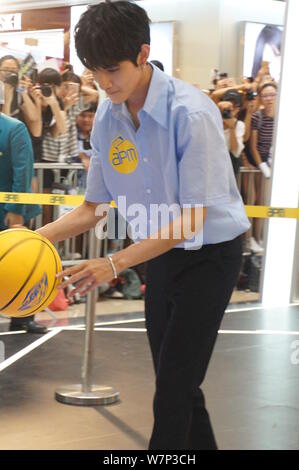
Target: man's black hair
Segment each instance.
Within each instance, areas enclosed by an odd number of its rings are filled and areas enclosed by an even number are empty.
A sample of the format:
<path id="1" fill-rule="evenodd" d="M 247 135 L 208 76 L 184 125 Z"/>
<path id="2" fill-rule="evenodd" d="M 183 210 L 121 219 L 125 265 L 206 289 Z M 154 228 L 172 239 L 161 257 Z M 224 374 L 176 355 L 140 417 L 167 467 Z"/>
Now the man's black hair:
<path id="1" fill-rule="evenodd" d="M 272 82 L 269 82 L 271 81 L 265 83 L 259 88 L 258 92 L 260 96 L 262 92 L 265 88 L 269 87 L 272 87 L 276 89 L 276 90 L 278 89 L 277 85 L 274 81 Z"/>
<path id="2" fill-rule="evenodd" d="M 60 73 L 54 69 L 49 67 L 44 69 L 38 74 L 37 82 L 40 84 L 45 84 L 45 83 L 54 85 L 59 86 L 61 85 L 62 79 Z"/>
<path id="3" fill-rule="evenodd" d="M 81 87 L 81 80 L 79 76 L 74 73 L 70 71 L 65 71 L 67 72 L 62 73 L 61 78 L 62 78 L 62 82 L 67 82 L 78 83 Z"/>
<path id="4" fill-rule="evenodd" d="M 3 62 L 7 60 L 11 60 L 15 61 L 16 64 L 19 68 L 19 62 L 17 58 L 12 55 L 6 55 L 0 58 L 0 67 L 2 66 Z"/>
<path id="5" fill-rule="evenodd" d="M 112 2 L 108 2 L 90 6 L 87 11 L 83 13 L 75 29 L 75 44 L 78 56 L 85 67 L 90 70 L 96 70 L 100 68 L 108 68 L 113 67 L 122 61 L 129 60 L 137 66 L 137 57 L 141 49 L 141 44 L 150 44 L 150 21 L 145 10 L 138 6 L 137 4 L 126 1 L 120 1 Z"/>
<path id="6" fill-rule="evenodd" d="M 98 104 L 93 102 L 89 103 L 89 104 L 88 108 L 84 109 L 80 114 L 88 112 L 95 113 L 97 110 Z"/>
<path id="7" fill-rule="evenodd" d="M 161 62 L 157 60 L 152 60 L 151 63 L 155 65 L 157 67 L 162 71 L 164 71 L 164 67 L 162 63 L 163 62 Z"/>

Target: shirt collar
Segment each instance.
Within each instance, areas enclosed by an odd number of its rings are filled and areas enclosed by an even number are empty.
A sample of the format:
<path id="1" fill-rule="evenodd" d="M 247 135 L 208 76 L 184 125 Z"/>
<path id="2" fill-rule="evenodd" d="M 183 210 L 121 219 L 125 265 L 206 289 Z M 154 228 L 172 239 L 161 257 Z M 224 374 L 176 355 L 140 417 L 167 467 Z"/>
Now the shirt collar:
<path id="1" fill-rule="evenodd" d="M 154 120 L 167 129 L 168 127 L 167 111 L 168 97 L 168 93 L 170 77 L 155 66 L 151 64 L 153 71 L 146 99 L 143 108 L 138 113 L 139 117 L 144 112 L 151 116 Z M 112 104 L 112 112 L 115 117 L 121 117 L 119 115 L 128 116 L 128 111 L 125 104 Z"/>

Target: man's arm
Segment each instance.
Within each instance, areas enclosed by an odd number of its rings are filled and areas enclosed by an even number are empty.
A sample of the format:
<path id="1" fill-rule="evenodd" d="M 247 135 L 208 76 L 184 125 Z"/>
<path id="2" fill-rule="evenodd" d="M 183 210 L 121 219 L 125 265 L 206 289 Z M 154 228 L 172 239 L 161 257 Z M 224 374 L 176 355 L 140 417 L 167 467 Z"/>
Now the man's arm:
<path id="1" fill-rule="evenodd" d="M 100 204 L 84 201 L 81 205 L 61 217 L 55 221 L 42 227 L 37 230 L 38 233 L 47 238 L 53 243 L 61 241 L 80 234 L 89 230 L 95 226 L 99 221 L 105 217 L 105 213 L 101 216 L 95 216 L 96 209 Z"/>
<path id="2" fill-rule="evenodd" d="M 133 245 L 118 252 L 113 255 L 113 262 L 117 274 L 128 268 L 157 257 L 165 253 L 184 241 L 189 240 L 201 232 L 206 214 L 206 208 L 193 208 L 182 210 L 181 216 L 176 219 L 153 235 L 149 238 Z M 76 288 L 72 291 L 71 296 L 78 292 L 83 295 L 103 283 L 112 280 L 114 273 L 110 262 L 108 258 L 98 258 L 83 262 L 76 266 L 67 269 L 58 275 L 60 279 L 67 275 L 69 279 L 61 284 L 59 288 L 63 288 L 72 283 L 77 283 Z"/>

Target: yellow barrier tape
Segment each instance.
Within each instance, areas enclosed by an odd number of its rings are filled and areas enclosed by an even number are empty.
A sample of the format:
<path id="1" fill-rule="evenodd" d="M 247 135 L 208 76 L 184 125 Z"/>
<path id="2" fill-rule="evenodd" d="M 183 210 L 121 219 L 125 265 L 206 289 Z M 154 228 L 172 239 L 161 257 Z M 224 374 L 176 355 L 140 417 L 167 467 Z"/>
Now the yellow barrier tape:
<path id="1" fill-rule="evenodd" d="M 0 192 L 0 203 L 40 204 L 41 205 L 76 206 L 80 205 L 84 200 L 84 195 L 67 195 L 55 194 L 33 193 L 12 193 Z M 299 219 L 299 208 L 285 208 L 265 206 L 245 206 L 247 215 L 250 218 L 292 218 Z M 112 207 L 117 207 L 114 201 L 110 202 Z"/>
<path id="2" fill-rule="evenodd" d="M 299 208 L 283 208 L 279 207 L 261 206 L 245 206 L 247 215 L 250 218 L 292 218 L 299 219 Z"/>

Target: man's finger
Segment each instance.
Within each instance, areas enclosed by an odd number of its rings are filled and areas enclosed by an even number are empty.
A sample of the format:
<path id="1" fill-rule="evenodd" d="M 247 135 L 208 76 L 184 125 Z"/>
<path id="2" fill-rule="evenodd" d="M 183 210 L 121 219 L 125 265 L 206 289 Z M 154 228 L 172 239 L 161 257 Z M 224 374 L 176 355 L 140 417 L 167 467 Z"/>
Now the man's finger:
<path id="1" fill-rule="evenodd" d="M 56 274 L 57 279 L 58 278 L 61 278 L 65 276 L 72 276 L 72 275 L 77 273 L 83 269 L 84 269 L 84 266 L 81 265 L 84 263 L 80 263 L 82 264 L 79 264 L 70 268 L 68 268 Z"/>
<path id="2" fill-rule="evenodd" d="M 75 274 L 68 279 L 61 283 L 58 288 L 61 289 L 62 289 L 68 286 L 69 285 L 73 284 L 78 281 L 80 281 L 87 277 L 89 277 L 90 274 L 84 271 L 80 271 L 79 273 Z"/>
<path id="3" fill-rule="evenodd" d="M 76 294 L 85 295 L 85 293 L 97 287 L 97 283 L 90 278 L 91 279 L 86 278 L 86 279 L 76 286 L 68 295 L 69 297 L 73 297 Z"/>

